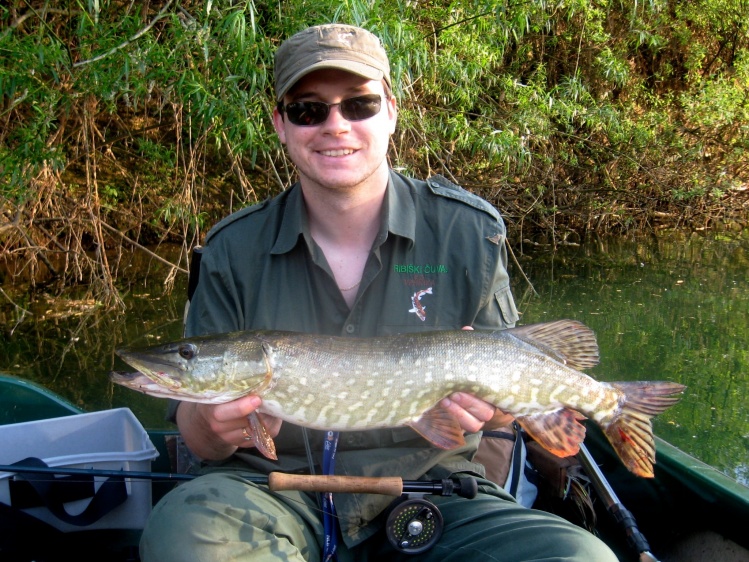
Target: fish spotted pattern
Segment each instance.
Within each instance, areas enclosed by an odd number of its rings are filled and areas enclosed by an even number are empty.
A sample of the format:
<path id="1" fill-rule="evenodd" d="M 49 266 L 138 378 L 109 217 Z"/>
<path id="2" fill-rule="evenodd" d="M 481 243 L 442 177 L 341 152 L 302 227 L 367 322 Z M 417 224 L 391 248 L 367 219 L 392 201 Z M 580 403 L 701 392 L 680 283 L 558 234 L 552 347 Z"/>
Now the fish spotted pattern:
<path id="1" fill-rule="evenodd" d="M 438 405 L 441 399 L 456 391 L 470 393 L 513 415 L 530 436 L 558 457 L 576 454 L 586 432 L 581 421 L 587 417 L 600 426 L 628 469 L 641 476 L 652 477 L 656 453 L 650 419 L 678 401 L 685 387 L 668 381 L 603 383 L 579 371 L 598 364 L 598 348 L 594 333 L 578 321 L 562 320 L 554 322 L 518 327 L 502 331 L 438 331 L 359 339 L 275 331 L 254 331 L 199 337 L 140 350 L 118 350 L 118 354 L 141 373 L 111 373 L 114 382 L 151 395 L 205 403 L 222 403 L 254 392 L 264 400 L 260 411 L 309 428 L 344 431 L 409 426 L 438 448 L 451 449 L 465 444 L 463 432 L 456 420 Z M 255 415 L 251 422 L 260 451 L 275 459 L 274 445 Z"/>

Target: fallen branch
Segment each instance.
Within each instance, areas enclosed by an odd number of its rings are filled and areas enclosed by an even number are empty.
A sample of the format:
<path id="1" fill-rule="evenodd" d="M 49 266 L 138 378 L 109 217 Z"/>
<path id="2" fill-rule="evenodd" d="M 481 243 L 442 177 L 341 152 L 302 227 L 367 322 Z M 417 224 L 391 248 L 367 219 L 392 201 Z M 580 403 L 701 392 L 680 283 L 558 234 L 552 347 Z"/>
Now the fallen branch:
<path id="1" fill-rule="evenodd" d="M 87 64 L 101 60 L 123 48 L 140 38 L 152 28 L 164 15 L 171 4 L 173 0 L 169 0 L 149 24 L 127 40 L 106 52 L 87 60 L 77 62 L 73 64 L 74 68 Z"/>
<path id="2" fill-rule="evenodd" d="M 21 323 L 27 315 L 33 316 L 33 313 L 14 302 L 8 294 L 0 286 L 0 295 L 4 296 L 10 303 L 14 307 L 21 313 L 20 318 L 18 318 L 15 324 L 9 331 L 9 335 L 12 336 L 17 326 L 21 324 Z"/>
<path id="3" fill-rule="evenodd" d="M 182 273 L 186 274 L 190 273 L 187 270 L 178 266 L 159 256 L 155 253 L 128 237 L 126 235 L 115 228 L 109 225 L 104 222 L 100 222 L 101 225 L 111 232 L 118 234 L 124 241 L 141 250 L 147 253 L 155 259 L 169 266 Z"/>

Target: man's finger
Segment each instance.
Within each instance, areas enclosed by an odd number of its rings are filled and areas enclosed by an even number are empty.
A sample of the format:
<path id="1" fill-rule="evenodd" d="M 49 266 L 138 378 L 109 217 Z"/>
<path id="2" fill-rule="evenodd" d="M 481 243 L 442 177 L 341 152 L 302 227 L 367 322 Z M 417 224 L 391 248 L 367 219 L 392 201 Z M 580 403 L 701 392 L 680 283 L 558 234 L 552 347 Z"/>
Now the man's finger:
<path id="1" fill-rule="evenodd" d="M 476 419 L 482 422 L 490 420 L 495 415 L 496 407 L 472 395 L 460 392 L 457 392 L 450 395 L 447 399 L 461 407 L 469 413 Z"/>
<path id="2" fill-rule="evenodd" d="M 224 404 L 217 405 L 214 410 L 213 414 L 215 419 L 220 422 L 226 422 L 240 418 L 245 417 L 255 410 L 261 405 L 262 401 L 257 395 L 248 395 Z"/>

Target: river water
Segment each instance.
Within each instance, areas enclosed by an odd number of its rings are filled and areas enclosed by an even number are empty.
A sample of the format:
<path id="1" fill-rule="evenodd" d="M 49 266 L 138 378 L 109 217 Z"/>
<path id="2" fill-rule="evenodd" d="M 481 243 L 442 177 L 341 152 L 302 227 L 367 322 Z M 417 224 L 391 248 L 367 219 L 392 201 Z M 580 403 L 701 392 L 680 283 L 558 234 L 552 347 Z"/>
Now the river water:
<path id="1" fill-rule="evenodd" d="M 532 283 L 537 295 L 516 277 L 515 291 L 524 324 L 563 318 L 573 318 L 584 322 L 597 333 L 602 362 L 588 373 L 601 380 L 672 380 L 688 386 L 682 401 L 654 421 L 655 433 L 680 448 L 749 486 L 749 269 L 749 238 L 692 235 L 653 238 L 638 241 L 620 239 L 592 240 L 580 246 L 560 246 L 555 253 L 548 247 L 526 245 L 519 264 Z"/>
<path id="2" fill-rule="evenodd" d="M 592 239 L 580 245 L 557 245 L 526 242 L 514 249 L 518 259 L 511 269 L 515 296 L 524 324 L 567 318 L 580 320 L 596 331 L 601 351 L 601 364 L 588 372 L 599 380 L 672 380 L 688 385 L 683 401 L 654 420 L 655 434 L 749 486 L 749 301 L 749 238 L 694 234 L 652 237 L 644 239 Z M 67 299 L 38 299 L 19 302 L 31 315 L 18 324 L 19 311 L 0 302 L 0 370 L 44 385 L 88 411 L 129 406 L 146 427 L 169 427 L 163 419 L 165 402 L 109 384 L 106 374 L 113 369 L 130 370 L 113 352 L 120 344 L 150 344 L 180 337 L 186 279 L 180 277 L 171 293 L 161 283 L 167 273 L 160 263 L 134 255 L 131 270 L 136 273 L 124 289 L 126 311 L 104 311 L 84 295 Z"/>

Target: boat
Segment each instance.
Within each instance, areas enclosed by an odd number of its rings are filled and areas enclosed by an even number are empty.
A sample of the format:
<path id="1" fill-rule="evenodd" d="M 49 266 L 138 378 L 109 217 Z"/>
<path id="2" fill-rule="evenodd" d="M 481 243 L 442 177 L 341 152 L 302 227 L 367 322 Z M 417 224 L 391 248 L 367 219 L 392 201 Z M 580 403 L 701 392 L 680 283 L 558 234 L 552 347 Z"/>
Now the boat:
<path id="1" fill-rule="evenodd" d="M 579 524 L 588 526 L 607 543 L 622 561 L 638 560 L 736 562 L 749 560 L 749 488 L 664 441 L 656 436 L 657 460 L 654 479 L 643 479 L 630 474 L 622 465 L 600 431 L 589 425 L 585 445 L 610 493 L 600 490 L 593 477 L 582 475 L 578 483 L 593 479 L 592 511 L 584 517 L 572 502 L 558 497 L 547 497 L 539 504 Z M 137 562 L 140 531 L 136 529 L 98 529 L 63 533 L 58 531 L 35 531 L 32 537 L 24 537 L 11 548 L 0 539 L 0 560 L 13 562 L 68 559 L 120 562 Z M 85 412 L 58 395 L 32 382 L 0 373 L 0 426 L 77 415 Z M 176 470 L 172 445 L 178 434 L 174 430 L 147 429 L 147 434 L 159 454 L 150 467 L 153 473 L 170 474 Z M 149 480 L 154 504 L 175 485 L 175 481 L 166 477 Z M 643 537 L 649 544 L 647 553 L 633 547 L 637 537 Z M 13 531 L 4 523 L 0 530 L 7 538 Z M 617 509 L 612 510 L 612 496 Z"/>

